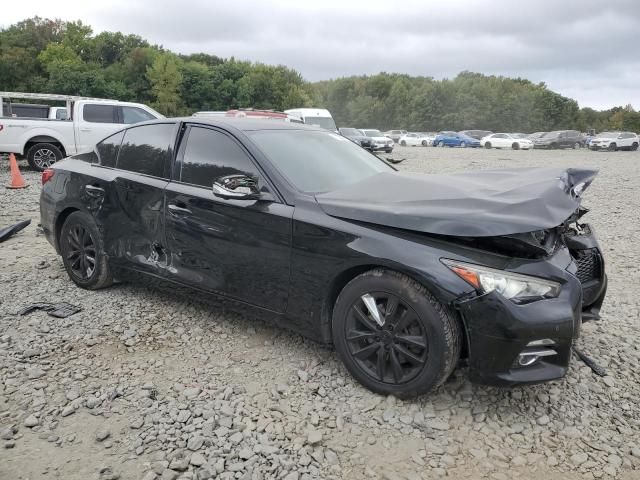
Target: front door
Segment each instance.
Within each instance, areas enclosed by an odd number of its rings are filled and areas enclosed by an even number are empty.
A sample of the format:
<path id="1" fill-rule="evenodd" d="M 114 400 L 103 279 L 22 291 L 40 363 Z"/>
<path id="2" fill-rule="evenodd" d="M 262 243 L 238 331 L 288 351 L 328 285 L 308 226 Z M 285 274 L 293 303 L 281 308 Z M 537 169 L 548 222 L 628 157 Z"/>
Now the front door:
<path id="1" fill-rule="evenodd" d="M 167 186 L 165 196 L 166 239 L 169 256 L 167 275 L 183 283 L 238 299 L 254 305 L 283 313 L 288 302 L 293 208 L 277 201 L 273 189 L 247 152 L 234 137 L 221 130 L 193 125 L 185 133 L 174 170 L 174 180 Z M 264 198 L 257 200 L 224 199 L 214 195 L 212 185 L 218 178 L 236 174 L 251 176 L 256 180 Z"/>

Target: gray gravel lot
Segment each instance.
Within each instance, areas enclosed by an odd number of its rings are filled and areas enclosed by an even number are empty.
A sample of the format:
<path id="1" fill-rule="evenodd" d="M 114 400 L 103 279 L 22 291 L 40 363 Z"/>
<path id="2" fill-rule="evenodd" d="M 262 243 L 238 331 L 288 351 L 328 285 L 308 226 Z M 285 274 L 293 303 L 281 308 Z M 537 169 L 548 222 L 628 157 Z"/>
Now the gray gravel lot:
<path id="1" fill-rule="evenodd" d="M 225 305 L 211 306 L 127 283 L 94 293 L 76 288 L 66 276 L 61 261 L 38 229 L 39 175 L 22 165 L 29 189 L 0 191 L 0 227 L 31 217 L 32 225 L 0 246 L 0 479 L 263 479 L 356 478 L 415 479 L 449 478 L 542 479 L 640 478 L 640 348 L 638 330 L 640 319 L 640 152 L 512 151 L 397 147 L 395 157 L 408 157 L 401 170 L 430 173 L 519 166 L 579 166 L 600 168 L 600 175 L 586 194 L 585 205 L 593 210 L 585 217 L 595 227 L 608 262 L 609 291 L 600 322 L 585 324 L 579 346 L 607 369 L 609 376 L 599 377 L 575 358 L 567 378 L 549 384 L 507 390 L 471 385 L 460 368 L 436 393 L 410 402 L 374 395 L 353 382 L 332 351 L 301 337 L 244 316 Z M 22 318 L 14 314 L 21 306 L 38 301 L 65 301 L 83 306 L 84 311 L 61 321 L 38 311 Z M 0 182 L 8 182 L 6 161 L 0 164 Z"/>

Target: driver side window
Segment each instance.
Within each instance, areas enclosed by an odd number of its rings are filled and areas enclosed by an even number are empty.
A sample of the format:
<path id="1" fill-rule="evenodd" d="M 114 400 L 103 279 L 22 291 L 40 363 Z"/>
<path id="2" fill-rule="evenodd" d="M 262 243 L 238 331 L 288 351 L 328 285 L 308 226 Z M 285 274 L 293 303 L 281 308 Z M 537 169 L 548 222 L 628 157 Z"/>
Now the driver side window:
<path id="1" fill-rule="evenodd" d="M 224 176 L 240 174 L 256 178 L 259 189 L 265 183 L 261 181 L 261 176 L 254 164 L 247 154 L 234 139 L 221 132 L 207 128 L 197 127 L 191 127 L 188 134 L 182 162 L 180 181 L 210 189 L 216 180 Z"/>

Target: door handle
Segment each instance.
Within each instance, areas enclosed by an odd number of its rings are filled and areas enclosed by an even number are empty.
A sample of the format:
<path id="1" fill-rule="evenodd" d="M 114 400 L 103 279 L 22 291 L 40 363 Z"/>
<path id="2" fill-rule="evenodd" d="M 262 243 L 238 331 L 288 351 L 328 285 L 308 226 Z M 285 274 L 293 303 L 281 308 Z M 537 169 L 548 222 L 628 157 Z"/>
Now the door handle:
<path id="1" fill-rule="evenodd" d="M 80 131 L 83 132 L 90 132 L 93 130 L 90 128 L 80 128 Z"/>
<path id="2" fill-rule="evenodd" d="M 91 185 L 86 185 L 85 188 L 86 193 L 90 196 L 95 197 L 100 197 L 104 196 L 105 192 L 106 191 L 102 188 L 97 186 Z"/>
<path id="3" fill-rule="evenodd" d="M 179 206 L 175 204 L 169 204 L 168 208 L 171 213 L 176 214 L 190 214 L 193 212 L 187 208 Z"/>

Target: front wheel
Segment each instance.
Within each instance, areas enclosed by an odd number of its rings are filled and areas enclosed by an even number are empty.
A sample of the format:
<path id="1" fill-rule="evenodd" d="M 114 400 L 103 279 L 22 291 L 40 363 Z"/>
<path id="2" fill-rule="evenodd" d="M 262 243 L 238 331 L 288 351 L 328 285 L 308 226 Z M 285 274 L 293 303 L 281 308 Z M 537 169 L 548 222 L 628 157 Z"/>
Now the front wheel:
<path id="1" fill-rule="evenodd" d="M 437 145 L 440 147 L 445 147 L 445 143 L 442 141 Z"/>
<path id="2" fill-rule="evenodd" d="M 426 140 L 424 140 L 421 142 L 422 146 L 427 147 L 428 145 L 428 141 Z"/>
<path id="3" fill-rule="evenodd" d="M 59 242 L 64 266 L 71 280 L 82 288 L 94 290 L 109 286 L 113 280 L 104 250 L 103 241 L 93 218 L 85 212 L 76 211 L 67 217 L 60 231 Z"/>
<path id="4" fill-rule="evenodd" d="M 26 155 L 29 165 L 34 169 L 41 172 L 50 167 L 55 163 L 63 158 L 63 153 L 57 146 L 50 143 L 37 143 L 29 148 Z"/>
<path id="5" fill-rule="evenodd" d="M 617 147 L 616 143 L 611 143 L 608 148 L 608 150 L 613 152 L 617 151 Z"/>
<path id="6" fill-rule="evenodd" d="M 467 145 L 466 142 L 465 143 L 464 141 L 460 143 L 460 147 L 462 148 L 466 148 Z"/>
<path id="7" fill-rule="evenodd" d="M 631 151 L 637 151 L 639 146 L 640 145 L 636 142 L 634 142 L 631 147 Z"/>
<path id="8" fill-rule="evenodd" d="M 582 145 L 581 144 L 580 142 L 575 142 L 573 146 L 573 148 L 577 150 L 578 149 L 580 149 Z"/>
<path id="9" fill-rule="evenodd" d="M 427 393 L 445 381 L 454 369 L 460 356 L 462 337 L 460 325 L 456 318 L 421 285 L 413 280 L 397 272 L 381 269 L 376 269 L 360 275 L 347 284 L 339 295 L 335 305 L 332 320 L 332 336 L 337 353 L 351 374 L 365 387 L 377 393 L 407 398 Z"/>
<path id="10" fill-rule="evenodd" d="M 512 149 L 514 150 L 518 150 L 520 149 L 520 145 L 516 142 L 512 144 Z"/>
<path id="11" fill-rule="evenodd" d="M 407 146 L 406 141 L 402 140 L 404 141 L 402 141 L 399 143 L 403 146 L 406 146 L 406 144 Z"/>
<path id="12" fill-rule="evenodd" d="M 492 147 L 490 142 L 486 142 L 485 144 L 485 148 L 487 149 L 491 149 Z"/>

